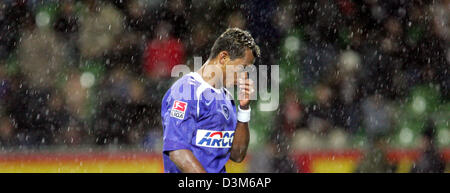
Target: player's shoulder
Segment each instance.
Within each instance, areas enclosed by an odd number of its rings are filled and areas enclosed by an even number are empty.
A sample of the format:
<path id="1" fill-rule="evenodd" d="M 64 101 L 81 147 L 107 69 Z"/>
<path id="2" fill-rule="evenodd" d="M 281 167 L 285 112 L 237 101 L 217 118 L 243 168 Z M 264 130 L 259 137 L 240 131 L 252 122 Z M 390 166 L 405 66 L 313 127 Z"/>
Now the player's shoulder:
<path id="1" fill-rule="evenodd" d="M 171 87 L 167 92 L 164 100 L 181 100 L 189 102 L 194 102 L 198 103 L 199 102 L 212 101 L 218 99 L 222 99 L 222 93 L 227 91 L 223 89 L 219 89 L 215 88 L 209 84 L 205 81 L 203 79 L 199 74 L 195 72 L 190 73 L 186 74 L 173 83 Z"/>
<path id="2" fill-rule="evenodd" d="M 198 73 L 192 72 L 189 73 L 184 75 L 176 81 L 175 82 L 172 86 L 171 89 L 175 88 L 176 87 L 180 87 L 181 85 L 195 88 L 199 87 L 201 85 L 201 81 L 200 83 L 195 76 Z"/>
<path id="3" fill-rule="evenodd" d="M 202 84 L 195 76 L 194 72 L 193 72 L 186 74 L 181 77 L 173 83 L 171 87 L 169 88 L 164 97 L 164 100 L 178 100 L 189 101 L 196 100 L 196 92 L 201 85 Z"/>
<path id="4" fill-rule="evenodd" d="M 204 92 L 215 94 L 219 94 L 225 91 L 222 90 L 224 89 L 219 89 L 215 88 L 205 81 L 201 76 L 201 75 L 196 72 L 192 72 L 185 75 L 177 81 L 178 82 L 176 84 L 178 88 L 180 85 L 187 86 L 191 86 L 193 92 L 194 90 L 196 97 L 200 97 L 200 95 L 206 93 Z M 202 99 L 200 98 L 196 98 L 196 100 L 198 99 Z"/>

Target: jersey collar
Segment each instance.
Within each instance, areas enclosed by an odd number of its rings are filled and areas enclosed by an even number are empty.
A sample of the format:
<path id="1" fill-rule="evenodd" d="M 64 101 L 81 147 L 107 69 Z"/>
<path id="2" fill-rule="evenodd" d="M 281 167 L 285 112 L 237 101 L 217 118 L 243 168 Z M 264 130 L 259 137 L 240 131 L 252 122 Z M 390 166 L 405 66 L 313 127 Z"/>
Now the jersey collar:
<path id="1" fill-rule="evenodd" d="M 201 76 L 201 75 L 196 72 L 190 72 L 188 75 L 192 76 L 195 80 L 199 81 L 201 84 L 205 84 L 207 88 L 209 88 L 219 93 L 220 93 L 224 92 L 221 90 L 224 88 L 220 89 L 215 88 L 204 80 Z"/>

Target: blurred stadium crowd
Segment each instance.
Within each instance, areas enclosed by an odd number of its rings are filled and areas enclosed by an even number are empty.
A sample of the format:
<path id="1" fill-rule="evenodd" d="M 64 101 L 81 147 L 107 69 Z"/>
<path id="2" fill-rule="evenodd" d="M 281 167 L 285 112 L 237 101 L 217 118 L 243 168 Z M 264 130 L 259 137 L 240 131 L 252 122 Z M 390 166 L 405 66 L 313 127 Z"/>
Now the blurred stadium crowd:
<path id="1" fill-rule="evenodd" d="M 160 102 L 165 91 L 174 79 L 170 77 L 170 69 L 177 64 L 193 65 L 193 56 L 201 56 L 205 61 L 215 38 L 228 27 L 238 27 L 250 31 L 261 48 L 262 57 L 256 64 L 280 65 L 280 109 L 275 112 L 252 111 L 252 145 L 268 147 L 282 162 L 291 151 L 312 148 L 360 148 L 382 143 L 394 147 L 421 147 L 423 133 L 429 134 L 437 147 L 448 147 L 450 143 L 449 119 L 450 115 L 449 91 L 450 81 L 450 0 L 419 0 L 415 1 L 397 0 L 384 1 L 372 0 L 257 1 L 147 0 L 105 0 L 101 1 L 81 0 L 1 0 L 0 6 L 0 143 L 2 148 L 33 148 L 45 146 L 101 146 L 107 144 L 126 145 L 158 149 L 161 144 Z"/>

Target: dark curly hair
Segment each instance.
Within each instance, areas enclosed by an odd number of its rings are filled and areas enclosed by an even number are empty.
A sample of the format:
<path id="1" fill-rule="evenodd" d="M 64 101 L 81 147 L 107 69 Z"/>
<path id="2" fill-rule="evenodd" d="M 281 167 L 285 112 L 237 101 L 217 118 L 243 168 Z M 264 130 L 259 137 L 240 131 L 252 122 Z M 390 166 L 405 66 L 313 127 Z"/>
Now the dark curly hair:
<path id="1" fill-rule="evenodd" d="M 226 51 L 230 54 L 230 59 L 234 59 L 239 58 L 244 56 L 245 50 L 247 48 L 251 49 L 253 54 L 255 58 L 260 56 L 260 49 L 256 44 L 253 38 L 249 32 L 238 28 L 229 28 L 217 38 L 211 50 L 210 54 L 209 59 L 216 57 L 221 51 Z"/>

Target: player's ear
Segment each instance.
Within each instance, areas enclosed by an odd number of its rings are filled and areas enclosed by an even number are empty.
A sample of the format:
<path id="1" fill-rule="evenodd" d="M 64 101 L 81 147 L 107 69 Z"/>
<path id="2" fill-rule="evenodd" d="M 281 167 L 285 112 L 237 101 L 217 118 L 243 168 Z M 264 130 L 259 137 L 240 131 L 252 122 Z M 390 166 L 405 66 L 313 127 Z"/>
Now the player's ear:
<path id="1" fill-rule="evenodd" d="M 218 54 L 219 58 L 219 62 L 221 65 L 225 65 L 229 62 L 230 58 L 228 52 L 226 51 L 222 51 Z"/>

